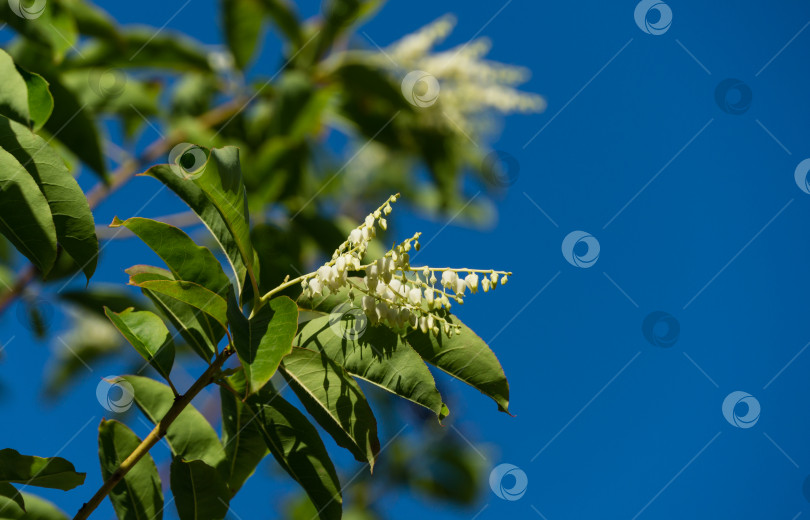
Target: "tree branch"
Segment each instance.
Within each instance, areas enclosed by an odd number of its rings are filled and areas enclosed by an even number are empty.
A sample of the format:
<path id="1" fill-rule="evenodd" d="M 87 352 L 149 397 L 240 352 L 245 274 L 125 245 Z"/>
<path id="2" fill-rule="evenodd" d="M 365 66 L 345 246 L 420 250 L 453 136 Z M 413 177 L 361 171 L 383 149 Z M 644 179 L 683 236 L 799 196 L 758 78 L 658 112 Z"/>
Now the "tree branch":
<path id="1" fill-rule="evenodd" d="M 104 483 L 88 502 L 83 505 L 76 515 L 73 520 L 86 520 L 112 490 L 139 461 L 144 456 L 165 436 L 168 429 L 171 425 L 199 392 L 214 380 L 224 363 L 234 351 L 229 345 L 222 353 L 218 355 L 214 362 L 194 383 L 184 395 L 179 396 L 166 414 L 143 440 L 139 446 L 127 457 Z"/>

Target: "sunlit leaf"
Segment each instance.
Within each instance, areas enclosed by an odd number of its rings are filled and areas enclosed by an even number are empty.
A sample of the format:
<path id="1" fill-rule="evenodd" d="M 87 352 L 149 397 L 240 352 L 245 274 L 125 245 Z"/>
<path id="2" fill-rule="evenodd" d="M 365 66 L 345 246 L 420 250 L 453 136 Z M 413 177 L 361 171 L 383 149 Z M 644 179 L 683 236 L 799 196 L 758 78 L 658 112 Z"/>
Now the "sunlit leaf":
<path id="1" fill-rule="evenodd" d="M 6 482 L 0 484 L 0 520 L 16 520 L 25 518 L 26 512 L 26 507 L 24 498 L 14 486 Z"/>
<path id="2" fill-rule="evenodd" d="M 380 448 L 376 420 L 366 399 L 358 385 L 344 369 L 330 360 L 323 354 L 302 348 L 294 347 L 291 354 L 284 358 L 281 368 L 283 374 L 296 394 L 309 412 L 316 420 L 335 440 L 339 445 L 349 450 L 359 462 L 368 462 L 372 470 Z"/>
<path id="3" fill-rule="evenodd" d="M 54 107 L 54 101 L 52 96 L 48 87 L 48 82 L 38 74 L 26 71 L 20 67 L 16 68 L 26 83 L 28 94 L 28 99 L 30 123 L 34 130 L 40 129 L 51 115 Z"/>
<path id="4" fill-rule="evenodd" d="M 28 89 L 25 80 L 18 71 L 12 58 L 4 51 L 0 49 L 0 78 L 2 78 L 2 88 L 0 88 L 0 115 L 8 117 L 20 123 L 28 125 L 30 120 L 30 115 L 28 101 Z"/>
<path id="5" fill-rule="evenodd" d="M 22 455 L 14 449 L 0 449 L 0 483 L 12 483 L 65 490 L 69 490 L 83 484 L 86 474 L 76 472 L 72 463 L 60 457 L 44 458 L 33 456 Z"/>
<path id="6" fill-rule="evenodd" d="M 169 331 L 162 320 L 152 312 L 146 311 L 135 311 L 130 308 L 120 313 L 116 313 L 105 307 L 105 313 L 113 324 L 142 357 L 166 379 L 169 380 L 175 354 L 174 344 Z"/>
<path id="7" fill-rule="evenodd" d="M 27 513 L 24 520 L 68 520 L 67 515 L 50 502 L 35 495 L 23 492 L 22 494 L 25 501 L 26 509 Z"/>
<path id="8" fill-rule="evenodd" d="M 144 519 L 161 520 L 163 515 L 163 496 L 157 468 L 151 455 L 147 452 L 127 473 L 119 483 L 110 491 L 109 496 L 118 518 L 122 520 L 139 520 Z M 125 425 L 117 421 L 109 421 L 102 419 L 99 429 L 99 455 L 102 477 L 106 481 L 111 477 L 125 459 L 140 445 L 141 439 Z"/>

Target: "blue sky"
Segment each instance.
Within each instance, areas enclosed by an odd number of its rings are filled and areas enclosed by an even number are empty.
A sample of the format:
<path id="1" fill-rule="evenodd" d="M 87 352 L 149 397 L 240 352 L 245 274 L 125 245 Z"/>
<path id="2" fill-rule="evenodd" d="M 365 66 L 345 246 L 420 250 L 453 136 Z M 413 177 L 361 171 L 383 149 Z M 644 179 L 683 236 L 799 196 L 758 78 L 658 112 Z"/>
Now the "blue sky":
<path id="1" fill-rule="evenodd" d="M 459 313 L 497 351 L 511 383 L 513 417 L 498 413 L 490 401 L 456 383 L 459 401 L 452 412 L 470 440 L 480 446 L 488 469 L 510 462 L 526 474 L 527 489 L 519 500 L 502 500 L 487 489 L 480 504 L 464 512 L 428 506 L 403 495 L 386 509 L 392 518 L 548 518 L 795 518 L 810 515 L 803 485 L 810 472 L 809 351 L 810 274 L 805 226 L 810 220 L 810 199 L 793 178 L 797 165 L 810 156 L 810 100 L 806 86 L 810 47 L 810 6 L 805 2 L 667 2 L 673 18 L 667 30 L 656 30 L 657 14 L 649 13 L 650 35 L 633 18 L 637 2 L 545 2 L 524 0 L 477 2 L 391 2 L 363 30 L 382 46 L 450 11 L 460 20 L 446 46 L 464 43 L 476 34 L 493 39 L 492 59 L 527 66 L 534 74 L 526 89 L 544 95 L 549 107 L 543 114 L 508 117 L 495 147 L 514 155 L 521 167 L 516 181 L 498 202 L 497 226 L 481 231 L 411 215 L 399 218 L 400 229 L 435 238 L 420 256 L 427 264 L 504 268 L 515 272 L 510 284 L 492 294 L 469 299 Z M 12 311 L 2 318 L 2 335 L 15 338 L 5 350 L 0 375 L 10 389 L 0 407 L 7 421 L 2 445 L 31 453 L 54 454 L 79 430 L 61 454 L 88 472 L 88 485 L 68 494 L 48 493 L 72 513 L 99 483 L 95 427 L 104 412 L 95 402 L 95 373 L 64 401 L 46 408 L 37 402 L 46 346 L 33 344 Z M 221 42 L 213 1 L 193 0 L 166 28 L 186 31 L 208 44 Z M 161 26 L 185 1 L 178 0 L 102 3 L 119 21 Z M 260 477 L 246 487 L 260 498 L 239 497 L 232 505 L 241 518 L 266 518 L 268 502 L 292 489 Z M 97 211 L 100 222 L 135 211 L 156 186 L 140 178 L 125 195 L 114 197 Z M 120 264 L 146 252 L 129 241 L 112 246 L 97 279 L 124 282 Z M 670 346 L 652 345 L 642 330 L 645 317 L 658 310 L 680 329 Z M 563 239 L 574 231 L 583 231 L 600 245 L 599 258 L 587 268 L 573 265 L 589 254 L 582 242 L 563 256 Z M 272 37 L 255 70 L 269 76 L 278 66 L 277 42 Z M 149 216 L 164 215 L 174 202 L 161 194 Z M 723 400 L 737 390 L 752 396 L 733 399 L 724 416 Z M 756 422 L 750 420 L 745 402 L 760 404 Z M 663 322 L 646 335 L 667 340 Z M 319 3 L 302 2 L 301 12 L 313 15 Z M 731 89 L 716 91 L 728 79 L 738 80 Z"/>

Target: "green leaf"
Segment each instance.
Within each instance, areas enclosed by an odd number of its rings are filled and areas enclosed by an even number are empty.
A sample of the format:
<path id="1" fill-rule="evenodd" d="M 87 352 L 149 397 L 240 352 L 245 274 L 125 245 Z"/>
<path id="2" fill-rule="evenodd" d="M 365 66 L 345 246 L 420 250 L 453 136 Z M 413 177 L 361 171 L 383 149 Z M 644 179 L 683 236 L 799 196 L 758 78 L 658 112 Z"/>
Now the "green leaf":
<path id="1" fill-rule="evenodd" d="M 54 101 L 52 96 L 48 87 L 48 83 L 42 76 L 27 71 L 18 66 L 17 70 L 26 83 L 28 94 L 29 113 L 31 121 L 30 123 L 34 130 L 40 129 L 51 115 L 54 107 Z"/>
<path id="2" fill-rule="evenodd" d="M 278 29 L 288 38 L 295 48 L 300 49 L 304 43 L 301 25 L 300 21 L 293 8 L 295 4 L 291 4 L 288 0 L 262 0 L 266 11 L 275 24 Z"/>
<path id="3" fill-rule="evenodd" d="M 132 284 L 147 290 L 164 295 L 189 305 L 203 312 L 215 320 L 227 331 L 227 301 L 217 294 L 195 283 L 178 280 L 151 280 Z"/>
<path id="4" fill-rule="evenodd" d="M 285 296 L 272 299 L 249 319 L 245 318 L 233 297 L 229 299 L 228 313 L 235 348 L 246 374 L 248 382 L 248 394 L 257 392 L 275 373 L 283 357 L 289 354 L 292 348 L 292 341 L 297 329 L 298 310 L 296 304 L 289 298 Z"/>
<path id="5" fill-rule="evenodd" d="M 110 492 L 109 496 L 119 520 L 161 520 L 163 515 L 163 496 L 157 468 L 151 455 L 148 453 L 139 460 Z M 112 476 L 119 466 L 141 444 L 141 439 L 125 425 L 117 421 L 109 421 L 102 419 L 99 429 L 99 455 L 102 477 L 106 481 Z"/>
<path id="6" fill-rule="evenodd" d="M 0 484 L 0 520 L 16 520 L 25 518 L 26 512 L 26 506 L 23 497 L 13 485 L 4 482 Z"/>
<path id="7" fill-rule="evenodd" d="M 0 148 L 0 232 L 43 273 L 47 274 L 51 269 L 56 258 L 56 251 L 57 238 L 52 215 L 47 201 L 34 180 L 12 154 Z"/>
<path id="8" fill-rule="evenodd" d="M 322 520 L 332 520 L 341 518 L 342 500 L 340 483 L 336 471 L 325 447 L 316 429 L 302 413 L 278 394 L 271 384 L 266 384 L 259 393 L 249 397 L 245 403 L 241 403 L 229 392 L 223 391 L 223 400 L 227 392 L 231 397 L 231 402 L 241 405 L 241 420 L 253 426 L 253 431 L 258 432 L 265 449 L 269 449 L 280 466 L 301 485 L 317 508 Z M 243 375 L 239 373 L 228 379 L 228 383 L 238 393 L 243 394 L 245 384 Z M 255 433 L 251 432 L 249 439 L 255 443 Z"/>
<path id="9" fill-rule="evenodd" d="M 24 16 L 19 16 L 12 11 L 12 2 L 0 2 L 0 18 L 9 24 L 16 31 L 27 38 L 43 46 L 50 51 L 46 59 L 55 63 L 61 62 L 66 52 L 71 49 L 77 38 L 77 28 L 74 18 L 64 7 L 64 2 L 32 2 L 28 0 L 14 2 Z"/>
<path id="10" fill-rule="evenodd" d="M 213 467 L 219 468 L 225 461 L 225 456 L 223 448 L 215 431 L 202 414 L 190 405 L 182 411 L 174 422 L 167 428 L 166 437 L 173 454 L 188 460 L 201 460 Z M 157 424 L 166 414 L 173 404 L 175 399 L 174 395 L 169 387 L 159 382 L 145 377 L 135 376 L 127 376 L 123 378 L 133 386 L 135 403 L 153 424 Z"/>
<path id="11" fill-rule="evenodd" d="M 142 218 L 132 218 L 122 222 L 116 217 L 110 227 L 117 227 L 124 226 L 135 234 L 165 262 L 176 280 L 182 280 L 196 283 L 211 291 L 224 297 L 228 295 L 231 285 L 220 264 L 209 249 L 199 246 L 184 232 L 178 228 L 158 221 Z"/>
<path id="12" fill-rule="evenodd" d="M 28 100 L 28 90 L 26 82 L 16 67 L 12 58 L 4 51 L 0 48 L 0 78 L 2 78 L 2 88 L 0 88 L 0 115 L 3 115 L 23 124 L 28 125 L 30 120 L 30 116 Z"/>
<path id="13" fill-rule="evenodd" d="M 27 514 L 24 520 L 68 520 L 68 517 L 52 503 L 37 496 L 24 492 L 22 493 L 26 506 Z"/>
<path id="14" fill-rule="evenodd" d="M 225 330 L 214 320 L 201 311 L 187 304 L 166 295 L 146 289 L 142 289 L 143 293 L 152 301 L 179 332 L 193 350 L 204 359 L 209 362 L 217 350 L 218 343 L 225 334 Z M 143 281 L 152 280 L 159 280 L 170 281 L 175 279 L 170 271 L 161 268 L 148 266 L 135 266 L 125 270 L 131 277 L 131 283 L 137 284 Z"/>
<path id="15" fill-rule="evenodd" d="M 82 268 L 88 280 L 95 272 L 99 248 L 98 240 L 96 236 L 94 220 L 85 195 L 59 155 L 48 144 L 45 140 L 33 133 L 24 126 L 4 118 L 0 118 L 0 146 L 13 155 L 25 168 L 38 185 L 47 200 L 52 216 L 58 242 L 64 249 Z"/>
<path id="16" fill-rule="evenodd" d="M 350 307 L 338 307 L 338 311 L 328 316 L 320 317 L 303 324 L 294 341 L 295 346 L 323 353 L 346 370 L 351 375 L 370 382 L 392 393 L 432 410 L 440 419 L 444 418 L 446 409 L 431 373 L 418 354 L 390 329 L 383 327 L 365 327 L 368 323 L 361 309 Z"/>
<path id="17" fill-rule="evenodd" d="M 225 34 L 225 39 L 239 69 L 244 70 L 254 55 L 258 45 L 262 30 L 264 9 L 260 0 L 222 0 L 222 12 Z"/>
<path id="18" fill-rule="evenodd" d="M 131 308 L 117 314 L 105 307 L 105 313 L 113 324 L 130 343 L 140 355 L 169 382 L 175 355 L 175 347 L 168 329 L 161 318 L 149 311 L 135 311 Z"/>
<path id="19" fill-rule="evenodd" d="M 222 520 L 226 517 L 229 507 L 230 494 L 226 483 L 216 470 L 203 462 L 199 460 L 184 461 L 176 457 L 172 462 L 170 470 L 171 474 L 170 478 L 171 488 L 175 501 L 180 520 Z"/>
<path id="20" fill-rule="evenodd" d="M 106 180 L 106 167 L 99 136 L 95 123 L 86 109 L 86 105 L 81 104 L 74 93 L 69 90 L 55 77 L 49 75 L 50 90 L 54 100 L 54 110 L 44 127 L 53 137 L 61 142 L 80 160 L 95 172 L 102 180 Z"/>
<path id="21" fill-rule="evenodd" d="M 74 466 L 68 461 L 60 457 L 46 458 L 22 455 L 14 449 L 2 449 L 0 453 L 0 483 L 12 483 L 65 490 L 69 490 L 83 484 L 86 474 L 76 472 Z"/>
<path id="22" fill-rule="evenodd" d="M 477 389 L 494 400 L 498 405 L 500 410 L 508 413 L 509 395 L 509 386 L 503 370 L 495 355 L 484 341 L 455 317 L 449 315 L 444 318 L 461 327 L 461 332 L 449 338 L 444 333 L 438 337 L 416 330 L 410 332 L 405 339 L 424 360 L 456 378 Z"/>
<path id="23" fill-rule="evenodd" d="M 364 395 L 355 381 L 339 366 L 322 354 L 305 349 L 294 347 L 291 354 L 285 357 L 281 366 L 282 373 L 307 410 L 326 431 L 334 438 L 338 445 L 349 450 L 359 462 L 368 462 L 372 470 L 380 448 L 377 432 L 376 420 Z"/>
<path id="24" fill-rule="evenodd" d="M 253 414 L 240 399 L 224 387 L 220 387 L 222 414 L 222 440 L 225 450 L 228 469 L 228 485 L 232 494 L 236 494 L 243 484 L 254 472 L 256 467 L 269 452 Z M 244 374 L 241 372 L 229 378 L 230 386 L 241 395 L 245 394 Z M 242 383 L 238 386 L 231 383 L 236 377 Z"/>
<path id="25" fill-rule="evenodd" d="M 254 270 L 254 254 L 251 243 L 245 190 L 241 175 L 238 149 L 234 147 L 210 150 L 196 147 L 207 155 L 205 163 L 200 165 L 195 160 L 193 165 L 180 166 L 182 164 L 159 165 L 149 169 L 146 174 L 155 177 L 171 189 L 197 214 L 212 233 L 229 260 L 235 274 L 240 298 L 246 284 L 252 285 L 256 277 Z M 193 154 L 187 151 L 179 158 L 183 160 Z"/>

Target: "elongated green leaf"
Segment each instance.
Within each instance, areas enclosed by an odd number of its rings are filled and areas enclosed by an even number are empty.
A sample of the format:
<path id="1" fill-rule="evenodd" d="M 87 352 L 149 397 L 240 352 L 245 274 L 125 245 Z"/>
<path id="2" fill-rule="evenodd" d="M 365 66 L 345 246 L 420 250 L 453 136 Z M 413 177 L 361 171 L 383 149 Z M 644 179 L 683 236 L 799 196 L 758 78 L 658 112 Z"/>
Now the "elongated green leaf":
<path id="1" fill-rule="evenodd" d="M 25 518 L 26 512 L 26 508 L 24 498 L 15 487 L 8 483 L 0 483 L 0 520 L 16 520 Z"/>
<path id="2" fill-rule="evenodd" d="M 52 76 L 47 76 L 54 101 L 54 110 L 44 126 L 47 131 L 63 144 L 102 179 L 106 181 L 106 168 L 97 128 L 86 107 L 79 102 L 75 94 L 68 89 L 56 78 Z"/>
<path id="3" fill-rule="evenodd" d="M 203 415 L 192 406 L 188 406 L 181 412 L 177 418 L 167 430 L 166 437 L 173 454 L 188 460 L 201 460 L 213 467 L 219 468 L 225 461 L 224 451 L 216 433 Z M 174 395 L 169 387 L 161 383 L 145 377 L 135 376 L 125 376 L 125 380 L 133 386 L 135 403 L 152 423 L 157 424 L 166 414 L 174 402 Z"/>
<path id="4" fill-rule="evenodd" d="M 307 410 L 316 420 L 335 440 L 339 445 L 349 450 L 359 462 L 368 462 L 372 470 L 380 448 L 377 432 L 376 420 L 366 399 L 358 385 L 344 369 L 328 359 L 325 355 L 305 349 L 294 347 L 290 355 L 284 358 L 281 368 L 283 374 Z"/>
<path id="5" fill-rule="evenodd" d="M 41 76 L 35 73 L 30 72 L 18 66 L 17 70 L 26 82 L 28 93 L 29 114 L 31 121 L 30 123 L 34 130 L 40 129 L 51 115 L 54 107 L 54 101 L 48 87 L 48 82 Z"/>
<path id="6" fill-rule="evenodd" d="M 46 198 L 52 214 L 58 242 L 80 266 L 89 280 L 96 268 L 99 246 L 95 231 L 94 220 L 85 195 L 57 152 L 50 147 L 45 140 L 33 133 L 24 126 L 4 118 L 0 118 L 0 147 L 11 153 L 33 178 Z"/>
<path id="7" fill-rule="evenodd" d="M 226 41 L 234 57 L 237 67 L 244 70 L 254 55 L 258 45 L 262 30 L 263 17 L 264 11 L 260 0 L 222 0 L 222 12 Z"/>
<path id="8" fill-rule="evenodd" d="M 227 303 L 225 299 L 213 292 L 195 283 L 177 280 L 151 280 L 132 284 L 144 289 L 170 297 L 187 304 L 203 312 L 217 321 L 227 331 Z"/>
<path id="9" fill-rule="evenodd" d="M 222 440 L 225 450 L 228 469 L 228 485 L 232 495 L 236 493 L 254 472 L 256 467 L 269 452 L 254 415 L 238 397 L 222 386 L 220 390 L 222 413 Z M 230 385 L 240 396 L 245 394 L 244 375 L 240 372 L 229 379 L 239 376 L 240 385 Z"/>
<path id="10" fill-rule="evenodd" d="M 124 226 L 135 234 L 165 262 L 176 280 L 181 280 L 193 282 L 224 297 L 228 295 L 231 285 L 221 266 L 209 249 L 199 246 L 184 232 L 178 228 L 158 221 L 142 218 L 132 218 L 122 222 L 115 218 L 110 227 L 117 227 Z"/>
<path id="11" fill-rule="evenodd" d="M 216 350 L 219 342 L 225 334 L 224 329 L 214 320 L 201 311 L 187 304 L 166 295 L 142 288 L 143 293 L 152 300 L 164 315 L 180 333 L 192 349 L 209 363 Z M 143 281 L 154 280 L 170 281 L 175 279 L 170 271 L 161 268 L 148 266 L 135 266 L 126 270 L 131 277 L 132 283 L 137 284 Z"/>
<path id="12" fill-rule="evenodd" d="M 172 462 L 170 470 L 171 474 L 170 481 L 172 490 L 180 520 L 222 520 L 226 517 L 229 507 L 230 494 L 226 483 L 217 471 L 200 460 L 185 461 L 176 457 Z"/>
<path id="13" fill-rule="evenodd" d="M 304 42 L 302 33 L 301 24 L 294 10 L 294 4 L 286 0 L 262 0 L 267 13 L 276 25 L 277 29 L 281 32 L 288 38 L 295 48 L 300 48 Z"/>
<path id="14" fill-rule="evenodd" d="M 449 338 L 444 333 L 438 337 L 416 330 L 410 332 L 405 339 L 424 360 L 456 378 L 477 389 L 494 400 L 498 405 L 500 410 L 508 413 L 509 395 L 509 386 L 502 368 L 495 355 L 483 340 L 457 318 L 452 316 L 446 316 L 450 322 L 461 326 L 461 332 Z"/>
<path id="15" fill-rule="evenodd" d="M 316 507 L 322 520 L 333 520 L 341 518 L 342 500 L 340 484 L 335 468 L 317 431 L 305 416 L 277 393 L 270 382 L 258 393 L 250 397 L 242 406 L 242 419 L 254 424 L 263 441 L 281 467 L 301 485 Z M 229 383 L 239 393 L 244 392 L 244 379 L 240 373 L 229 378 Z"/>
<path id="16" fill-rule="evenodd" d="M 47 201 L 34 180 L 12 154 L 0 148 L 0 232 L 41 271 L 47 274 L 51 269 L 56 258 L 57 237 L 50 208 Z"/>
<path id="17" fill-rule="evenodd" d="M 25 501 L 26 509 L 26 513 L 25 520 L 68 520 L 68 517 L 52 503 L 35 495 L 23 492 L 22 494 Z"/>
<path id="18" fill-rule="evenodd" d="M 283 357 L 290 353 L 292 346 L 292 341 L 297 329 L 298 310 L 296 304 L 289 298 L 285 296 L 272 299 L 249 319 L 245 318 L 233 297 L 229 299 L 228 315 L 234 340 L 234 345 L 247 377 L 248 385 L 248 393 L 254 393 L 267 383 L 276 371 Z"/>
<path id="19" fill-rule="evenodd" d="M 320 317 L 303 324 L 294 341 L 295 346 L 321 352 L 345 369 L 349 374 L 375 384 L 394 394 L 419 404 L 433 411 L 442 420 L 446 414 L 446 409 L 432 375 L 420 356 L 395 333 L 384 327 L 365 327 L 365 316 L 359 308 L 347 308 L 328 316 Z M 355 323 L 345 324 L 346 317 L 359 320 L 362 329 Z"/>
<path id="20" fill-rule="evenodd" d="M 246 284 L 251 285 L 250 280 L 256 276 L 254 272 L 254 254 L 250 240 L 245 191 L 240 170 L 238 149 L 234 147 L 210 150 L 199 147 L 206 155 L 207 159 L 204 164 L 200 164 L 187 152 L 183 154 L 177 164 L 156 166 L 149 169 L 145 174 L 155 177 L 171 189 L 197 214 L 212 233 L 225 253 L 236 275 L 237 285 L 240 296 Z M 193 164 L 184 163 L 188 156 Z"/>
<path id="21" fill-rule="evenodd" d="M 131 308 L 120 313 L 116 313 L 105 307 L 105 313 L 113 324 L 142 357 L 166 379 L 169 381 L 175 355 L 174 344 L 168 329 L 162 320 L 152 312 L 146 311 L 135 311 Z"/>
<path id="22" fill-rule="evenodd" d="M 151 455 L 147 454 L 139 460 L 110 492 L 109 496 L 119 520 L 161 520 L 163 515 L 163 496 L 157 468 Z M 142 442 L 126 425 L 114 420 L 108 421 L 102 419 L 99 429 L 99 455 L 102 476 L 105 481 L 111 477 L 118 467 Z"/>
<path id="23" fill-rule="evenodd" d="M 2 78 L 2 88 L 0 88 L 0 115 L 8 117 L 22 124 L 29 125 L 30 117 L 28 99 L 28 89 L 25 80 L 17 69 L 11 57 L 4 51 L 0 49 L 0 78 Z"/>
<path id="24" fill-rule="evenodd" d="M 0 483 L 13 483 L 65 490 L 69 490 L 84 483 L 86 474 L 76 472 L 73 464 L 66 460 L 58 457 L 48 458 L 22 455 L 14 449 L 2 449 L 0 453 Z"/>

